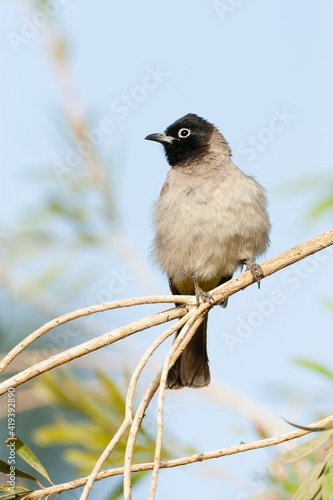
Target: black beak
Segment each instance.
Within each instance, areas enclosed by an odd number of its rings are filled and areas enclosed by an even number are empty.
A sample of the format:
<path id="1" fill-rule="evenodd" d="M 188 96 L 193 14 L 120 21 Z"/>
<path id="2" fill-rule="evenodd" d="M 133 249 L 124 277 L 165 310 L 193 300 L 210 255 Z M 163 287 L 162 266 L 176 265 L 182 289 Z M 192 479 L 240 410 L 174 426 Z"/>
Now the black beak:
<path id="1" fill-rule="evenodd" d="M 175 139 L 174 137 L 170 136 L 168 136 L 164 133 L 154 133 L 156 134 L 151 134 L 145 137 L 146 140 L 149 140 L 158 142 L 164 144 L 171 144 Z"/>

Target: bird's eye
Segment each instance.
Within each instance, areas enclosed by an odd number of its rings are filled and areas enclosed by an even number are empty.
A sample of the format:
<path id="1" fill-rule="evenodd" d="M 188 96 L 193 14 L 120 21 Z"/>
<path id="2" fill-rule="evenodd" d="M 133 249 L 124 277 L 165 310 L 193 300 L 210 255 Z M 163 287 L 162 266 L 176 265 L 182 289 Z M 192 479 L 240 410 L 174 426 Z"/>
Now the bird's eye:
<path id="1" fill-rule="evenodd" d="M 191 131 L 189 129 L 185 128 L 181 128 L 178 133 L 178 135 L 180 138 L 184 138 L 190 135 Z"/>

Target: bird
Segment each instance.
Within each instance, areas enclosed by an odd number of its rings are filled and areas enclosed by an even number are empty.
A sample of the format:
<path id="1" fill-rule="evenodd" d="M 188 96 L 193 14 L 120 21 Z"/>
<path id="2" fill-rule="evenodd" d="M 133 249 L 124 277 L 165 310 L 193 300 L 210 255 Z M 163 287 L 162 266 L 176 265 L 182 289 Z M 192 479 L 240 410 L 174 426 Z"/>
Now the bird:
<path id="1" fill-rule="evenodd" d="M 251 176 L 247 175 L 233 163 L 231 149 L 225 138 L 213 124 L 193 113 L 189 113 L 168 126 L 164 132 L 146 135 L 145 140 L 155 141 L 163 145 L 166 158 L 171 167 L 153 209 L 154 238 L 151 252 L 154 260 L 168 277 L 170 290 L 175 295 L 195 295 L 197 306 L 201 300 L 212 303 L 213 299 L 209 292 L 214 288 L 230 280 L 238 267 L 245 265 L 259 285 L 264 273 L 255 260 L 268 249 L 270 228 L 265 189 Z M 200 388 L 209 385 L 210 373 L 207 351 L 207 314 L 187 346 L 168 372 L 167 388 L 178 389 L 185 387 Z M 227 299 L 221 305 L 226 308 Z"/>

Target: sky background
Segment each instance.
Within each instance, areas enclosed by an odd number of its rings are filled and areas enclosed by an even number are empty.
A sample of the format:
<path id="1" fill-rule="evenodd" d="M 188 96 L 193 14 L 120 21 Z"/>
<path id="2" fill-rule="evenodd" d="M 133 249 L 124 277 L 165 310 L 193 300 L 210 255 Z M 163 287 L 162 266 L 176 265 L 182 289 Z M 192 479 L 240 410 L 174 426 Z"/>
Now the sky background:
<path id="1" fill-rule="evenodd" d="M 216 125 L 230 143 L 235 163 L 247 174 L 254 176 L 267 190 L 269 212 L 272 224 L 271 245 L 265 257 L 270 258 L 330 228 L 332 224 L 328 216 L 310 221 L 308 216 L 314 204 L 324 196 L 332 173 L 333 100 L 332 2 L 246 1 L 203 2 L 186 0 L 165 2 L 61 1 L 52 0 L 58 10 L 54 16 L 55 29 L 63 30 L 69 43 L 69 61 L 78 96 L 89 116 L 91 129 L 96 129 L 103 120 L 113 130 L 104 134 L 99 149 L 102 159 L 110 165 L 120 231 L 137 256 L 138 264 L 131 269 L 110 251 L 103 254 L 105 273 L 124 270 L 132 277 L 116 298 L 168 292 L 167 281 L 148 259 L 153 233 L 150 214 L 168 170 L 161 146 L 143 140 L 147 134 L 162 131 L 175 120 L 190 112 L 198 114 Z M 231 298 L 227 309 L 216 308 L 210 313 L 208 346 L 213 385 L 212 391 L 226 386 L 263 406 L 273 415 L 306 424 L 325 408 L 329 384 L 292 363 L 294 358 L 306 358 L 332 367 L 332 316 L 322 301 L 331 299 L 332 253 L 327 250 L 263 280 L 260 290 L 253 286 Z M 46 49 L 46 33 L 52 21 L 36 29 L 29 40 L 26 36 L 39 8 L 28 3 L 4 0 L 0 5 L 1 117 L 1 221 L 4 226 L 13 228 L 22 214 L 41 205 L 45 197 L 45 182 L 36 174 L 36 166 L 44 166 L 52 183 L 61 192 L 58 163 L 64 164 L 71 145 L 61 127 L 61 96 Z M 166 403 L 166 431 L 202 452 L 257 438 L 245 417 L 207 396 L 208 390 L 168 392 Z M 260 494 L 263 483 L 255 480 L 275 456 L 276 451 L 267 449 L 199 465 L 160 472 L 157 496 L 159 500 L 176 499 L 186 498 L 245 499 L 244 492 L 231 483 L 231 476 L 236 475 L 253 484 L 252 493 Z M 141 352 L 162 329 L 155 329 L 115 348 L 122 356 L 134 356 L 139 348 Z M 81 294 L 77 302 L 89 302 L 89 297 L 98 298 L 107 278 L 101 277 L 89 294 Z M 96 253 L 85 255 L 79 265 L 83 271 L 100 255 Z M 147 498 L 148 478 L 138 488 L 135 498 Z M 127 322 L 137 318 L 137 310 L 119 317 Z M 167 351 L 165 346 L 156 358 L 156 370 Z M 110 326 L 107 321 L 98 323 L 102 334 Z M 150 315 L 157 308 L 142 309 Z M 239 340 L 230 345 L 230 335 Z"/>

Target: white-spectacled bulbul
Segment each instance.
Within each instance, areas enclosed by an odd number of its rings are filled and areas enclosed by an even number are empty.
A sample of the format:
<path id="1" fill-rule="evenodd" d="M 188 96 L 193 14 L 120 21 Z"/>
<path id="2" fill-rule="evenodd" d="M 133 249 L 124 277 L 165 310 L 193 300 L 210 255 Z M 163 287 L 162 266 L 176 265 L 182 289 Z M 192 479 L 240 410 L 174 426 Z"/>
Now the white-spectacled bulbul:
<path id="1" fill-rule="evenodd" d="M 197 300 L 211 301 L 212 297 L 208 292 L 217 286 L 231 279 L 238 266 L 245 264 L 259 284 L 262 271 L 259 265 L 255 263 L 256 258 L 268 248 L 270 225 L 266 205 L 264 189 L 251 177 L 242 172 L 231 160 L 231 150 L 226 140 L 213 124 L 194 114 L 187 114 L 168 127 L 164 133 L 150 134 L 146 139 L 163 143 L 167 160 L 171 166 L 154 210 L 155 236 L 153 247 L 153 255 L 163 271 L 167 274 L 172 294 L 196 295 Z M 175 389 L 183 387 L 202 387 L 209 384 L 210 378 L 206 345 L 207 317 L 206 317 L 181 355 L 169 371 L 167 384 L 169 388 Z"/>

